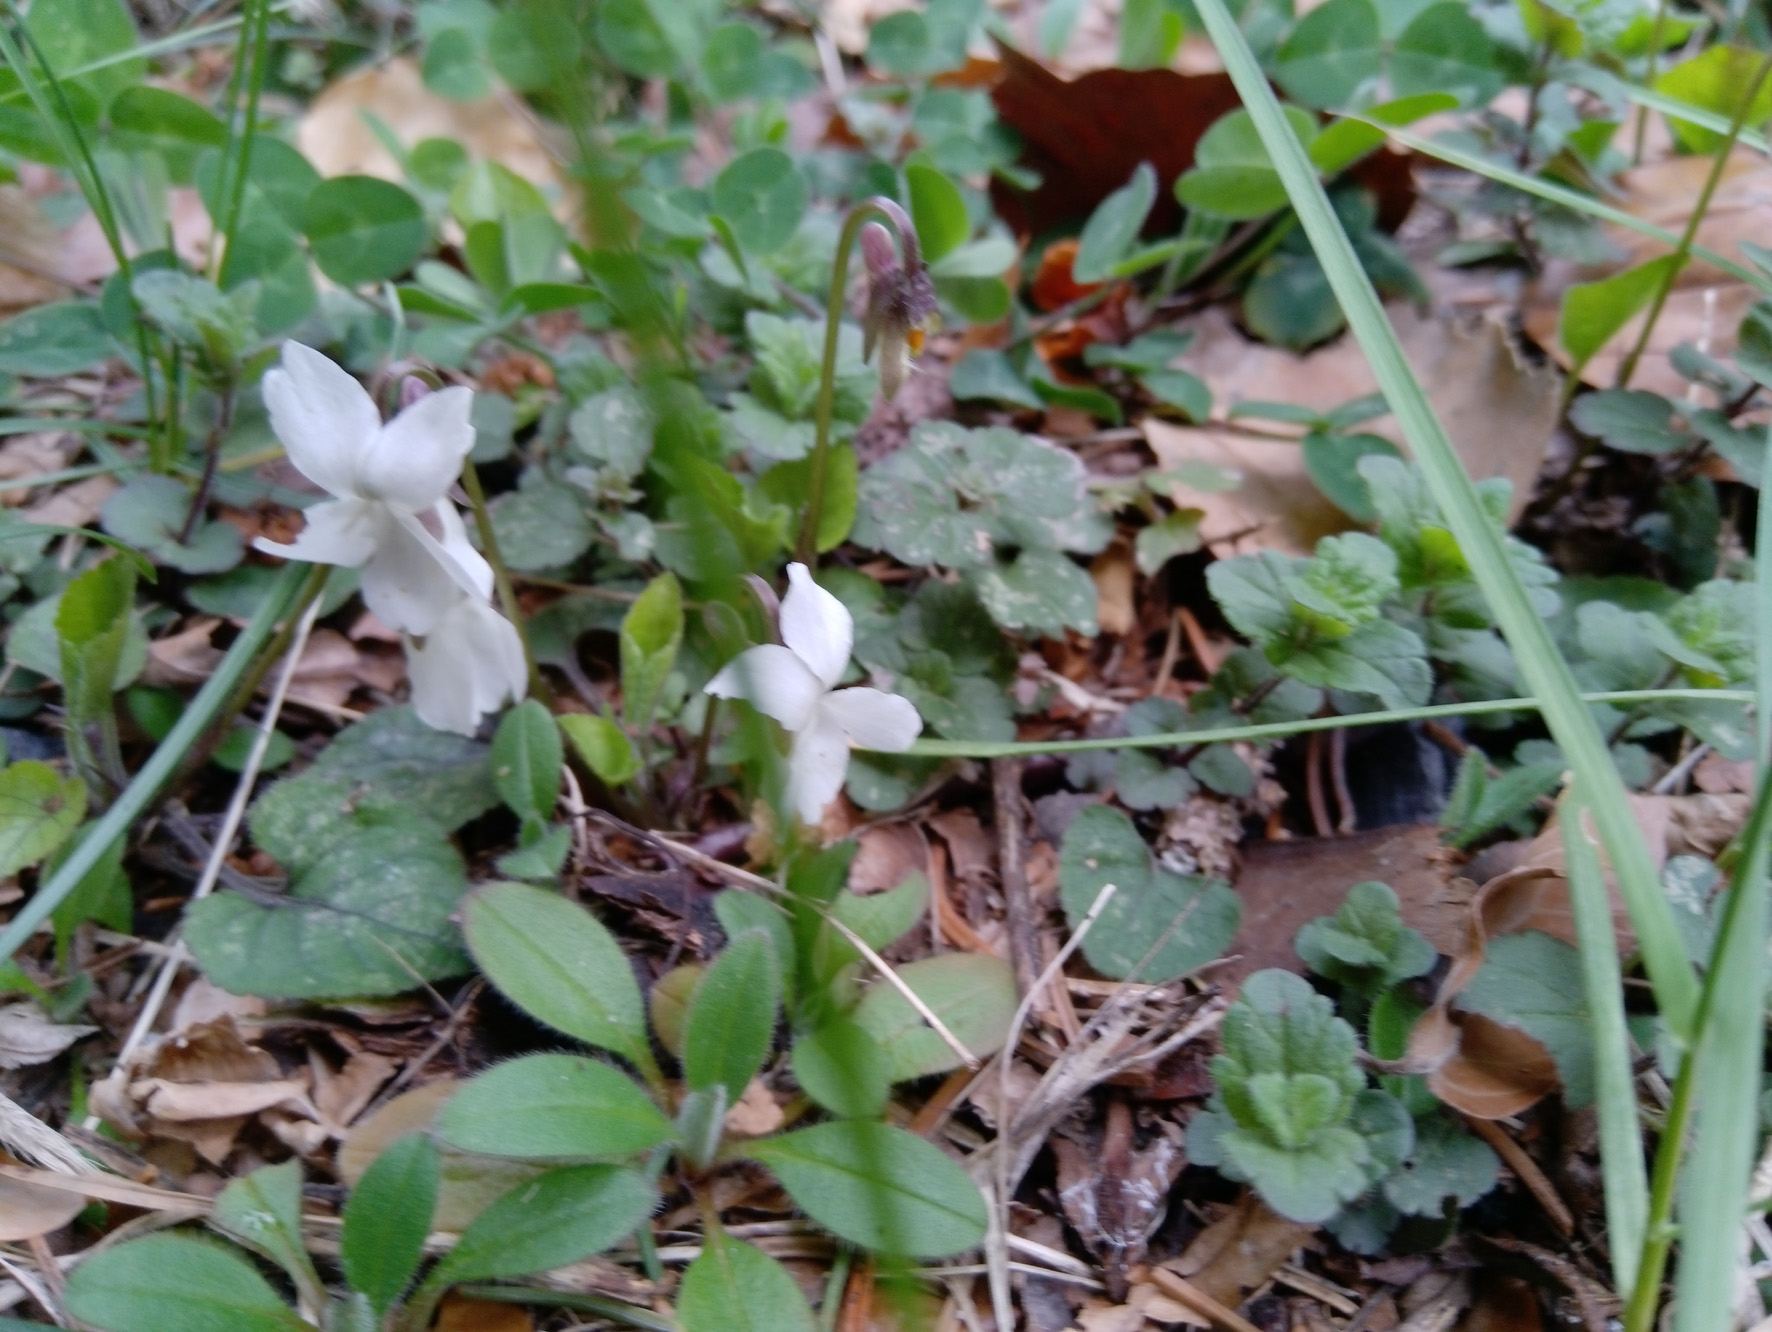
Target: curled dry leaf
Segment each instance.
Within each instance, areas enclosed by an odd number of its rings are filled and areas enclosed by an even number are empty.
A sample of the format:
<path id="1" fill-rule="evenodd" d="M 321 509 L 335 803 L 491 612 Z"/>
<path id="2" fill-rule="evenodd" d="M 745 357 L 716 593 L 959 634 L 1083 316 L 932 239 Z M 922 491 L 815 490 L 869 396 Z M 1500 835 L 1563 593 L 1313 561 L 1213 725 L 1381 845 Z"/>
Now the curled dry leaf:
<path id="1" fill-rule="evenodd" d="M 76 1041 L 97 1031 L 95 1026 L 54 1023 L 35 1002 L 21 1001 L 0 1006 L 0 1068 L 13 1069 L 43 1063 L 58 1056 Z"/>
<path id="2" fill-rule="evenodd" d="M 1142 1259 L 1149 1239 L 1166 1216 L 1169 1191 L 1187 1160 L 1180 1130 L 1174 1123 L 1158 1120 L 1144 1147 L 1136 1146 L 1132 1111 L 1123 1099 L 1110 1099 L 1099 1134 L 1055 1133 L 1049 1141 L 1057 1161 L 1060 1204 L 1072 1225 L 1104 1267 L 1110 1296 L 1125 1298 L 1128 1267 Z"/>
<path id="3" fill-rule="evenodd" d="M 896 887 L 913 873 L 927 874 L 929 869 L 929 849 L 927 840 L 919 825 L 911 823 L 893 823 L 872 826 L 858 835 L 858 849 L 850 868 L 847 885 L 851 891 L 864 895 L 886 891 Z"/>
<path id="4" fill-rule="evenodd" d="M 91 1101 L 94 1112 L 131 1139 L 162 1138 L 188 1142 L 210 1163 L 221 1164 L 251 1116 L 281 1109 L 311 1121 L 318 1115 L 308 1098 L 309 1081 L 306 1071 L 287 1077 L 272 1055 L 242 1039 L 231 1015 L 225 1013 L 145 1045 L 93 1087 Z"/>
<path id="5" fill-rule="evenodd" d="M 20 1180 L 0 1176 L 0 1242 L 15 1242 L 31 1240 L 65 1226 L 86 1207 L 86 1198 L 79 1193 L 56 1190 Z M 0 1151 L 0 1163 L 13 1164 L 15 1159 Z"/>

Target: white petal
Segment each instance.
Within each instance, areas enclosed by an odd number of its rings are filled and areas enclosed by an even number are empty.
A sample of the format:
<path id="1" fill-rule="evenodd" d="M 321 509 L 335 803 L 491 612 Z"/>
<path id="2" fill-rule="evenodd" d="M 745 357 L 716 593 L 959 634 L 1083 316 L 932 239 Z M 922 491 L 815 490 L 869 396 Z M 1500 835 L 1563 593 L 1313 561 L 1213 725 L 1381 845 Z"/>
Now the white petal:
<path id="1" fill-rule="evenodd" d="M 816 584 L 805 564 L 792 563 L 787 568 L 791 588 L 781 603 L 780 622 L 783 641 L 829 689 L 835 686 L 848 666 L 853 642 L 853 619 L 840 599 Z"/>
<path id="2" fill-rule="evenodd" d="M 731 661 L 705 686 L 705 692 L 721 698 L 741 698 L 791 731 L 798 731 L 807 724 L 825 691 L 821 683 L 796 654 L 778 645 L 764 644 L 749 648 Z"/>
<path id="3" fill-rule="evenodd" d="M 849 742 L 836 718 L 821 708 L 816 709 L 807 726 L 795 735 L 790 753 L 786 800 L 806 825 L 816 827 L 821 820 L 824 809 L 841 791 L 849 760 Z"/>
<path id="4" fill-rule="evenodd" d="M 293 543 L 283 544 L 260 538 L 253 543 L 257 550 L 289 559 L 353 567 L 362 565 L 375 554 L 381 534 L 377 511 L 381 506 L 354 499 L 324 501 L 310 507 L 304 512 L 305 526 Z"/>
<path id="5" fill-rule="evenodd" d="M 907 698 L 863 686 L 839 690 L 829 694 L 819 702 L 819 711 L 837 723 L 855 746 L 864 749 L 889 752 L 900 752 L 908 748 L 922 730 L 922 721 L 916 708 Z"/>
<path id="6" fill-rule="evenodd" d="M 297 342 L 284 342 L 281 367 L 267 372 L 262 381 L 262 394 L 274 432 L 298 470 L 326 492 L 342 498 L 357 496 L 356 473 L 358 460 L 381 428 L 380 416 L 371 397 L 351 375 L 322 354 Z"/>
<path id="7" fill-rule="evenodd" d="M 426 509 L 444 497 L 462 470 L 462 461 L 473 446 L 476 431 L 470 421 L 473 392 L 465 387 L 453 387 L 425 395 L 376 432 L 356 461 L 358 493 L 412 510 Z"/>
<path id="8" fill-rule="evenodd" d="M 396 519 L 443 562 L 464 592 L 481 602 L 490 599 L 494 584 L 494 574 L 488 561 L 470 542 L 462 515 L 451 501 L 440 500 L 429 510 L 430 524 L 421 521 L 422 515 L 408 519 L 401 510 L 394 510 Z"/>
<path id="9" fill-rule="evenodd" d="M 528 677 L 516 628 L 487 603 L 463 597 L 438 620 L 431 633 L 422 643 L 406 640 L 413 707 L 419 718 L 432 728 L 470 735 L 477 731 L 481 717 L 502 707 L 506 701 L 523 698 Z"/>
<path id="10" fill-rule="evenodd" d="M 474 588 L 474 581 L 411 514 L 378 503 L 372 507 L 384 517 L 376 553 L 361 570 L 361 590 L 366 605 L 390 628 L 421 637 L 431 633 L 438 620 Z"/>

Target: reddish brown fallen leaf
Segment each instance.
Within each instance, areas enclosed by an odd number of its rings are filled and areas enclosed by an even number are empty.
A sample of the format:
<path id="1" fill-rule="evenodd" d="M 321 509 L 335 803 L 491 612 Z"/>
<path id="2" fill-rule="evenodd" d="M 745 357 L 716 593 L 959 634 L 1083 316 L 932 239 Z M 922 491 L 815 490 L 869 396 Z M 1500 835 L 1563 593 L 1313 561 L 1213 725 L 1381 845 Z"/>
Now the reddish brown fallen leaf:
<path id="1" fill-rule="evenodd" d="M 1412 925 L 1435 910 L 1450 880 L 1450 856 L 1440 842 L 1440 829 L 1431 825 L 1404 825 L 1326 839 L 1309 838 L 1244 843 L 1242 868 L 1234 883 L 1242 906 L 1241 924 L 1227 951 L 1233 957 L 1212 978 L 1233 988 L 1255 971 L 1275 966 L 1303 974 L 1293 946 L 1298 929 L 1309 921 L 1340 909 L 1348 887 L 1367 880 L 1385 881 L 1398 895 L 1404 920 Z"/>
<path id="2" fill-rule="evenodd" d="M 533 1332 L 535 1324 L 531 1313 L 524 1305 L 471 1299 L 451 1291 L 440 1304 L 431 1332 Z"/>
<path id="3" fill-rule="evenodd" d="M 847 885 L 854 892 L 864 894 L 886 891 L 899 886 L 911 873 L 928 873 L 929 846 L 919 825 L 912 823 L 894 823 L 870 827 L 859 834 L 857 854 L 851 864 Z"/>
<path id="4" fill-rule="evenodd" d="M 1449 1020 L 1445 1010 L 1435 1008 L 1426 1013 L 1411 1033 L 1410 1058 L 1425 1060 L 1449 1048 L 1452 1052 L 1427 1077 L 1429 1089 L 1447 1104 L 1476 1119 L 1498 1119 L 1521 1113 L 1561 1085 L 1553 1058 L 1541 1044 L 1524 1032 L 1475 1013 L 1457 1013 Z"/>
<path id="5" fill-rule="evenodd" d="M 1035 60 L 999 43 L 1002 76 L 991 91 L 999 117 L 1024 138 L 1023 164 L 1040 174 L 1041 184 L 1032 191 L 1021 191 L 993 178 L 992 195 L 997 211 L 1018 233 L 1039 235 L 1063 223 L 1084 219 L 1103 198 L 1126 183 L 1140 162 L 1149 162 L 1157 172 L 1159 188 L 1146 228 L 1146 235 L 1173 235 L 1181 213 L 1172 193 L 1173 181 L 1193 164 L 1196 144 L 1213 122 L 1241 104 L 1228 75 L 1222 72 L 1183 73 L 1168 69 L 1098 69 L 1066 82 Z M 1379 225 L 1394 231 L 1415 203 L 1409 157 L 1386 150 L 1372 154 L 1351 173 L 1375 192 L 1379 202 Z"/>
<path id="6" fill-rule="evenodd" d="M 1073 265 L 1078 249 L 1078 240 L 1068 237 L 1045 247 L 1030 287 L 1030 296 L 1037 309 L 1048 312 L 1055 311 L 1098 290 L 1100 284 L 1080 284 L 1073 278 Z"/>

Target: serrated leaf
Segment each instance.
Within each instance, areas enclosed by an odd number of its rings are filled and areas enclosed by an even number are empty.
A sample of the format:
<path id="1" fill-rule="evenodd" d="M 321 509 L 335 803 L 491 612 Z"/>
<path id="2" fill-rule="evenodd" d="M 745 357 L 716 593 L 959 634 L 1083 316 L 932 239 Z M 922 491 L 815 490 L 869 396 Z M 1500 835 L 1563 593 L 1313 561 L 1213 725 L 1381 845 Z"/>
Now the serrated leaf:
<path id="1" fill-rule="evenodd" d="M 463 930 L 475 962 L 498 989 L 536 1019 L 586 1043 L 621 1054 L 645 1069 L 650 1066 L 641 993 L 624 952 L 609 931 L 589 912 L 552 892 L 513 883 L 493 883 L 473 891 L 463 911 Z"/>
<path id="2" fill-rule="evenodd" d="M 1425 938 L 1402 923 L 1396 894 L 1385 884 L 1369 880 L 1350 887 L 1345 901 L 1333 916 L 1319 917 L 1300 928 L 1294 945 L 1300 958 L 1316 974 L 1369 993 L 1429 971 L 1438 956 Z"/>
<path id="3" fill-rule="evenodd" d="M 654 413 L 638 390 L 628 385 L 620 385 L 590 396 L 574 410 L 568 422 L 569 437 L 576 450 L 592 462 L 602 465 L 624 479 L 631 479 L 639 475 L 651 453 L 655 423 Z"/>
<path id="4" fill-rule="evenodd" d="M 35 760 L 23 760 L 0 771 L 0 877 L 10 877 L 20 870 L 43 860 L 63 844 L 81 824 L 88 803 L 85 783 L 75 775 L 63 776 L 46 764 Z"/>
<path id="5" fill-rule="evenodd" d="M 1089 636 L 1097 632 L 1097 589 L 1085 570 L 1056 550 L 1024 549 L 1011 564 L 995 566 L 976 575 L 972 585 L 994 621 L 1002 627 L 1044 636 L 1060 637 L 1067 628 Z"/>
<path id="6" fill-rule="evenodd" d="M 903 1130 L 877 1122 L 850 1120 L 822 1124 L 749 1144 L 746 1152 L 772 1169 L 796 1204 L 818 1223 L 843 1239 L 879 1252 L 932 1259 L 951 1255 L 976 1245 L 985 1235 L 986 1213 L 982 1196 L 964 1171 L 932 1144 Z"/>
<path id="7" fill-rule="evenodd" d="M 1413 1153 L 1383 1183 L 1384 1198 L 1403 1213 L 1429 1217 L 1439 1217 L 1448 1198 L 1456 1209 L 1467 1206 L 1492 1190 L 1499 1176 L 1499 1161 L 1492 1148 L 1440 1113 L 1417 1122 Z"/>
<path id="8" fill-rule="evenodd" d="M 671 1124 L 631 1078 L 607 1064 L 586 1057 L 561 1054 L 537 1054 L 500 1064 L 474 1078 L 452 1096 L 436 1122 L 440 1137 L 452 1147 L 475 1154 L 558 1160 L 610 1158 L 638 1154 L 670 1139 Z"/>

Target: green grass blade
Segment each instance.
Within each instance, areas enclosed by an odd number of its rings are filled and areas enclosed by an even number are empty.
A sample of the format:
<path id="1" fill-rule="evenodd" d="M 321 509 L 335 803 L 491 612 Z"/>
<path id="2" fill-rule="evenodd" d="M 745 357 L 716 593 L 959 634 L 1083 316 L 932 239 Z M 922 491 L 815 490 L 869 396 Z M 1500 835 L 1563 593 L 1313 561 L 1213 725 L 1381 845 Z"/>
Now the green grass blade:
<path id="1" fill-rule="evenodd" d="M 1763 768 L 1754 813 L 1743 839 L 1744 855 L 1734 878 L 1705 986 L 1701 1028 L 1688 1058 L 1697 1061 L 1694 1084 L 1696 1129 L 1681 1176 L 1676 1210 L 1680 1226 L 1680 1256 L 1676 1278 L 1674 1332 L 1713 1332 L 1731 1327 L 1741 1255 L 1740 1238 L 1745 1218 L 1758 1135 L 1765 1023 L 1764 1002 L 1769 844 L 1772 839 L 1772 773 Z M 1660 1150 L 1677 1150 L 1678 1144 L 1664 1141 Z"/>
<path id="2" fill-rule="evenodd" d="M 905 752 L 907 756 L 981 759 L 1143 748 L 1180 748 L 1222 742 L 1279 740 L 1300 734 L 1353 727 L 1522 711 L 1537 711 L 1543 705 L 1534 697 L 1472 701 L 1239 726 L 1133 736 L 1025 742 L 997 742 L 920 738 Z M 1668 689 L 1586 693 L 1578 696 L 1583 704 L 1629 706 L 1675 701 L 1754 703 L 1757 697 L 1753 692 L 1705 689 Z"/>
<path id="3" fill-rule="evenodd" d="M 1198 0 L 1197 8 L 1256 127 L 1353 332 L 1366 355 L 1432 492 L 1516 657 L 1522 677 L 1542 705 L 1545 721 L 1583 787 L 1632 920 L 1658 1003 L 1671 1032 L 1684 1039 L 1692 1032 L 1698 985 L 1622 783 L 1600 733 L 1581 702 L 1575 680 L 1510 565 L 1502 545 L 1404 353 L 1310 163 L 1240 31 L 1221 0 Z"/>
<path id="4" fill-rule="evenodd" d="M 1672 250 L 1680 244 L 1678 234 L 1576 190 L 1523 173 L 1483 157 L 1434 140 L 1407 129 L 1349 113 L 1339 113 L 1382 130 L 1397 143 L 1435 159 L 1476 173 L 1496 182 L 1616 224 L 1667 244 Z M 1689 253 L 1755 288 L 1764 295 L 1772 295 L 1772 278 L 1754 268 L 1734 261 L 1707 247 L 1693 245 Z"/>
<path id="5" fill-rule="evenodd" d="M 1634 104 L 1658 111 L 1667 116 L 1689 122 L 1722 134 L 1729 133 L 1730 118 L 1673 97 L 1649 88 L 1628 85 L 1623 88 L 1624 96 Z M 1761 153 L 1772 151 L 1772 146 L 1764 135 L 1745 129 L 1737 136 L 1740 145 Z"/>
<path id="6" fill-rule="evenodd" d="M 312 566 L 293 562 L 285 567 L 257 610 L 172 729 L 125 790 L 48 880 L 42 884 L 0 933 L 0 958 L 10 958 L 74 889 L 113 843 L 129 833 L 215 716 L 270 639 Z"/>
<path id="7" fill-rule="evenodd" d="M 1608 1237 L 1616 1290 L 1628 1294 L 1635 1284 L 1648 1217 L 1649 1192 L 1630 1047 L 1623 1003 L 1622 979 L 1614 940 L 1612 916 L 1596 844 L 1588 830 L 1578 784 L 1571 783 L 1562 804 L 1562 824 L 1572 911 L 1595 1050 L 1595 1084 Z"/>

